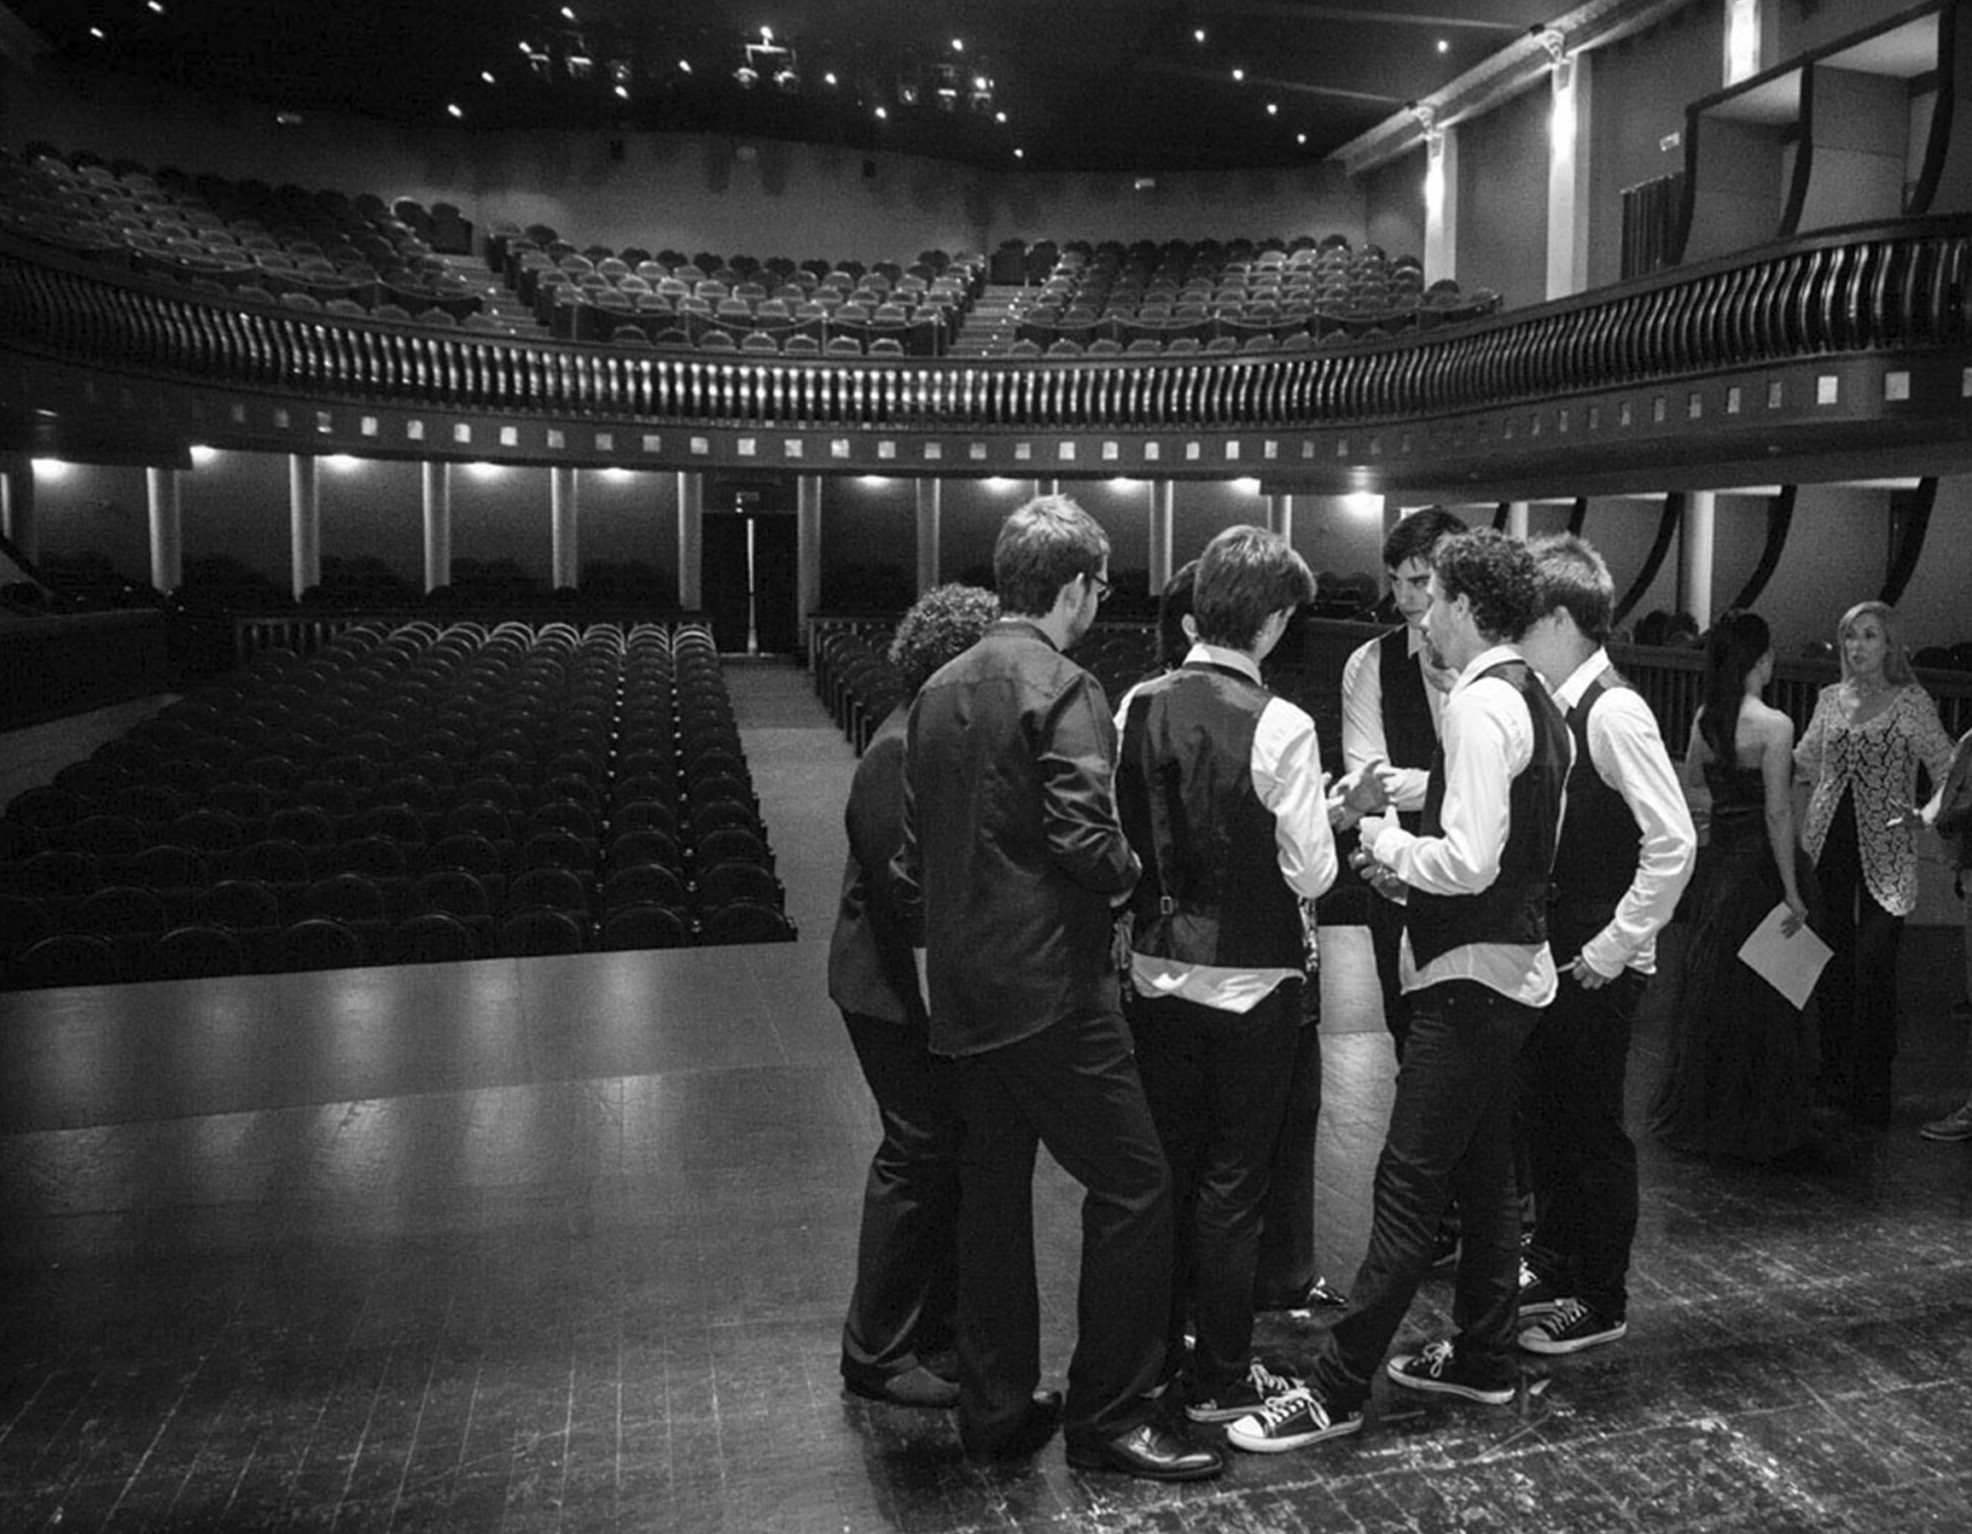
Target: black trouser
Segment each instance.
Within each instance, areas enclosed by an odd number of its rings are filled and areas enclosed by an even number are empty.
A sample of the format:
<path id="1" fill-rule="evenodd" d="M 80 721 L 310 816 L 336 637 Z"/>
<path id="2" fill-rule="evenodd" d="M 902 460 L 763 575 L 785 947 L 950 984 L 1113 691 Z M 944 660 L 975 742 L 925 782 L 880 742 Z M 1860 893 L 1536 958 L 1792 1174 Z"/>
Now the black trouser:
<path id="1" fill-rule="evenodd" d="M 1399 967 L 1406 912 L 1403 905 L 1372 892 L 1367 920 L 1378 983 L 1382 997 L 1386 1027 L 1391 1036 L 1397 1060 L 1401 1064 L 1408 1030 L 1410 1001 L 1401 988 Z"/>
<path id="2" fill-rule="evenodd" d="M 1536 1217 L 1530 1260 L 1543 1279 L 1614 1320 L 1626 1318 L 1627 1275 L 1638 1215 L 1637 1164 L 1634 1145 L 1624 1126 L 1625 1078 L 1631 1035 L 1645 977 L 1627 968 L 1607 984 L 1591 990 L 1563 973 L 1555 1001 L 1542 1012 L 1518 1061 L 1520 1129 L 1532 1180 Z"/>
<path id="3" fill-rule="evenodd" d="M 1854 798 L 1846 792 L 1836 810 L 1815 867 L 1823 901 L 1822 932 L 1833 952 L 1819 986 L 1824 1088 L 1860 1118 L 1886 1123 L 1891 1113 L 1893 1063 L 1897 1041 L 1897 963 L 1904 918 L 1890 914 L 1869 892 L 1862 869 Z"/>
<path id="4" fill-rule="evenodd" d="M 1458 1353 L 1470 1368 L 1506 1383 L 1516 1377 L 1514 1342 L 1518 1304 L 1519 1223 L 1513 1169 L 1514 1061 L 1534 1025 L 1538 1011 L 1471 981 L 1452 981 L 1411 992 L 1411 1022 L 1385 1144 L 1374 1176 L 1372 1223 L 1368 1250 L 1351 1286 L 1348 1308 L 1325 1336 L 1307 1377 L 1320 1394 L 1343 1411 L 1355 1408 L 1367 1394 L 1374 1372 L 1401 1325 L 1428 1267 L 1442 1215 L 1455 1196 L 1464 1225 L 1452 1309 Z"/>
<path id="5" fill-rule="evenodd" d="M 1315 1159 L 1322 1095 L 1322 1058 L 1320 1036 L 1320 989 L 1317 976 L 1311 975 L 1301 990 L 1302 1023 L 1297 1035 L 1286 1104 L 1274 1152 L 1264 1206 L 1254 1286 L 1256 1309 L 1298 1304 L 1319 1273 L 1314 1236 Z"/>
<path id="6" fill-rule="evenodd" d="M 845 1377 L 870 1386 L 954 1347 L 962 1126 L 957 1066 L 928 1052 L 926 1030 L 844 1011 L 844 1021 L 880 1115 L 884 1135 L 872 1159 L 865 1187 L 855 1285 L 843 1331 L 841 1371 Z"/>
<path id="7" fill-rule="evenodd" d="M 1143 1087 L 1171 1170 L 1176 1226 L 1171 1304 L 1165 1335 L 1166 1373 L 1185 1369 L 1187 1392 L 1195 1399 L 1212 1397 L 1245 1373 L 1251 1358 L 1255 1278 L 1264 1202 L 1289 1090 L 1301 1022 L 1299 981 L 1278 987 L 1246 1013 L 1233 1013 L 1178 998 L 1134 998 L 1132 1020 Z M 1196 1327 L 1196 1344 L 1187 1368 L 1184 1340 L 1188 1315 Z"/>
<path id="8" fill-rule="evenodd" d="M 1038 1144 L 1084 1186 L 1077 1342 L 1069 1369 L 1063 1431 L 1081 1441 L 1113 1437 L 1150 1419 L 1162 1371 L 1174 1235 L 1169 1175 L 1120 1012 L 1110 1010 L 1062 1020 L 1011 1044 L 958 1058 L 962 1113 L 965 1124 L 959 1226 L 960 1432 L 970 1448 L 990 1452 L 1023 1424 L 1040 1372 L 1032 1194 Z"/>

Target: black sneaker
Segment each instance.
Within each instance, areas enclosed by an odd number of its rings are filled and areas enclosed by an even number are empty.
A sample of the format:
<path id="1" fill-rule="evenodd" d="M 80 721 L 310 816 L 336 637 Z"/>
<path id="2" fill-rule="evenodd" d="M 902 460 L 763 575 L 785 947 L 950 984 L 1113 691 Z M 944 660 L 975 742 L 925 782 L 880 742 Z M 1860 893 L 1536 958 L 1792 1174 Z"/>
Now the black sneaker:
<path id="1" fill-rule="evenodd" d="M 1562 1298 L 1552 1311 L 1518 1334 L 1519 1346 L 1531 1352 L 1547 1355 L 1567 1354 L 1620 1340 L 1626 1333 L 1626 1321 L 1611 1318 L 1575 1298 Z M 1524 1320 L 1528 1313 L 1523 1307 L 1521 1314 Z"/>
<path id="2" fill-rule="evenodd" d="M 1247 1374 L 1216 1392 L 1210 1397 L 1187 1402 L 1184 1412 L 1190 1421 L 1202 1423 L 1230 1422 L 1254 1412 L 1271 1401 L 1303 1385 L 1299 1378 L 1278 1373 L 1257 1358 L 1250 1363 Z"/>
<path id="3" fill-rule="evenodd" d="M 1235 1447 L 1257 1453 L 1276 1453 L 1303 1447 L 1323 1440 L 1356 1433 L 1362 1426 L 1363 1416 L 1360 1409 L 1337 1411 L 1307 1388 L 1298 1388 L 1267 1403 L 1259 1412 L 1240 1418 L 1227 1429 L 1227 1442 Z"/>
<path id="4" fill-rule="evenodd" d="M 1519 1269 L 1518 1318 L 1522 1323 L 1553 1314 L 1564 1297 L 1554 1286 L 1540 1276 L 1523 1257 Z"/>
<path id="5" fill-rule="evenodd" d="M 1418 1354 L 1391 1357 L 1385 1371 L 1394 1382 L 1409 1389 L 1454 1395 L 1483 1404 L 1504 1405 L 1513 1401 L 1520 1378 L 1494 1374 L 1481 1375 L 1461 1362 L 1451 1341 L 1440 1341 L 1425 1346 Z M 1530 1376 L 1525 1379 L 1529 1394 L 1536 1394 L 1547 1388 L 1546 1376 Z"/>

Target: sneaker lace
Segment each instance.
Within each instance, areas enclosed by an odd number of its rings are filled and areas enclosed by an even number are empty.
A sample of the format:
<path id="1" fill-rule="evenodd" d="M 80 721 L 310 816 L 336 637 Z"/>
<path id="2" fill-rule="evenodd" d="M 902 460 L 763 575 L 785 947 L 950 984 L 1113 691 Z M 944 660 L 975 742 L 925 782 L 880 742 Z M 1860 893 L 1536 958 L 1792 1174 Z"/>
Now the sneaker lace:
<path id="1" fill-rule="evenodd" d="M 1276 1372 L 1261 1360 L 1255 1359 L 1250 1362 L 1248 1377 L 1257 1396 L 1264 1401 L 1270 1401 L 1296 1388 L 1297 1380 Z"/>
<path id="2" fill-rule="evenodd" d="M 1589 1313 L 1588 1306 L 1578 1299 L 1564 1298 L 1559 1301 L 1556 1310 L 1541 1323 L 1551 1335 L 1557 1335 L 1573 1326 Z"/>
<path id="3" fill-rule="evenodd" d="M 1449 1340 L 1441 1340 L 1426 1345 L 1418 1355 L 1419 1360 L 1434 1377 L 1440 1375 L 1451 1362 L 1453 1354 L 1453 1343 Z"/>
<path id="4" fill-rule="evenodd" d="M 1306 1387 L 1297 1386 L 1267 1400 L 1255 1414 L 1264 1432 L 1270 1433 L 1304 1407 L 1319 1427 L 1326 1428 L 1330 1420 L 1321 1404 Z"/>

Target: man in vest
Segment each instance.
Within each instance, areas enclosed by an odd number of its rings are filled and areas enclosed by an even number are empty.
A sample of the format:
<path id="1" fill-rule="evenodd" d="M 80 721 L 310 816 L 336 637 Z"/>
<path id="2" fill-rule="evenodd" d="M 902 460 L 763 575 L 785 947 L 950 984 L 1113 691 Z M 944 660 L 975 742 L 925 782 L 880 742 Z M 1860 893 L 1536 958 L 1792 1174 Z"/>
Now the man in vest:
<path id="1" fill-rule="evenodd" d="M 1304 711 L 1263 686 L 1260 667 L 1316 584 L 1306 565 L 1281 536 L 1259 527 L 1235 526 L 1214 537 L 1198 563 L 1193 594 L 1194 642 L 1179 667 L 1135 689 L 1126 702 L 1116 788 L 1123 827 L 1145 868 L 1132 898 L 1132 1026 L 1142 1083 L 1172 1171 L 1178 1226 L 1165 1367 L 1192 1422 L 1231 1422 L 1295 1384 L 1252 1355 L 1256 1267 L 1271 1164 L 1282 1129 L 1302 1031 L 1306 956 L 1302 906 L 1331 887 L 1338 869 L 1314 723 Z M 1188 1316 L 1197 1335 L 1189 1354 L 1184 1341 Z"/>
<path id="2" fill-rule="evenodd" d="M 1406 902 L 1400 961 L 1411 1021 L 1383 1152 L 1375 1171 L 1370 1242 L 1343 1314 L 1322 1339 L 1305 1384 L 1232 1424 L 1227 1440 L 1239 1448 L 1271 1453 L 1358 1431 L 1373 1375 L 1429 1268 L 1440 1219 L 1455 1196 L 1465 1222 L 1452 1305 L 1455 1336 L 1390 1359 L 1385 1372 L 1400 1387 L 1502 1405 L 1512 1400 L 1524 1374 L 1516 1352 L 1519 1250 L 1513 1155 L 1514 1059 L 1555 991 L 1557 977 L 1546 939 L 1546 908 L 1572 748 L 1568 729 L 1540 680 L 1514 646 L 1540 612 L 1533 559 L 1524 545 L 1490 530 L 1451 536 L 1436 549 L 1425 632 L 1433 663 L 1454 673 L 1417 833 L 1387 815 L 1361 822 L 1362 860 L 1379 891 Z"/>
<path id="3" fill-rule="evenodd" d="M 1406 515 L 1386 537 L 1381 554 L 1401 626 L 1353 651 L 1342 673 L 1342 758 L 1344 771 L 1355 778 L 1369 773 L 1381 779 L 1405 829 L 1417 830 L 1429 769 L 1437 746 L 1445 692 L 1452 679 L 1431 665 L 1423 637 L 1433 550 L 1444 538 L 1465 531 L 1465 523 L 1434 505 Z M 1399 979 L 1398 955 L 1403 926 L 1403 907 L 1393 902 L 1372 901 L 1368 923 L 1386 1025 L 1401 1061 L 1409 1014 Z"/>
<path id="4" fill-rule="evenodd" d="M 1626 1331 L 1627 1274 L 1638 1209 L 1636 1155 L 1623 1123 L 1626 1062 L 1639 999 L 1655 963 L 1656 936 L 1671 918 L 1695 861 L 1696 835 L 1676 774 L 1650 707 L 1614 668 L 1604 647 L 1612 624 L 1614 589 L 1605 561 L 1581 538 L 1562 534 L 1533 544 L 1543 615 L 1529 629 L 1520 648 L 1552 690 L 1573 734 L 1575 752 L 1554 874 L 1548 938 L 1560 973 L 1558 992 L 1520 1056 L 1520 1128 L 1533 1182 L 1536 1222 L 1522 1273 L 1519 1345 L 1538 1354 L 1563 1354 L 1617 1341 Z"/>
<path id="5" fill-rule="evenodd" d="M 1193 1444 L 1166 1421 L 1160 1400 L 1173 1235 L 1169 1172 L 1143 1092 L 1120 1006 L 1111 906 L 1128 896 L 1140 872 L 1116 815 L 1113 786 L 1116 732 L 1099 683 L 1063 654 L 1089 631 L 1108 586 L 1109 541 L 1091 517 L 1066 496 L 1033 499 L 1008 517 L 995 544 L 994 570 L 1003 616 L 978 642 L 927 680 L 912 706 L 907 729 L 904 844 L 894 860 L 901 900 L 922 906 L 931 1051 L 956 1058 L 963 1140 L 960 1175 L 957 1319 L 959 1437 L 968 1454 L 995 1459 L 1031 1456 L 1062 1426 L 1070 1464 L 1164 1480 L 1204 1479 L 1222 1471 L 1220 1451 Z M 1065 1406 L 1052 1392 L 1038 1394 L 1040 1334 L 1031 1194 L 1039 1145 L 1085 1187 L 1077 1336 Z"/>

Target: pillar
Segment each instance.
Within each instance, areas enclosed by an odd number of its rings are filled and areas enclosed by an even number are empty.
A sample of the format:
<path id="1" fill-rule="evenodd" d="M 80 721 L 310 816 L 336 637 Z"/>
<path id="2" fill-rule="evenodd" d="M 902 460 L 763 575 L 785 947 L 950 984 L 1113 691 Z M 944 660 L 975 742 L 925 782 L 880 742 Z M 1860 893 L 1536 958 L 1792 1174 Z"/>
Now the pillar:
<path id="1" fill-rule="evenodd" d="M 1687 495 L 1680 535 L 1681 566 L 1679 583 L 1684 610 L 1695 619 L 1701 632 L 1709 628 L 1712 621 L 1712 594 L 1716 512 L 1716 491 L 1693 491 Z"/>
<path id="2" fill-rule="evenodd" d="M 1458 135 L 1454 130 L 1428 130 L 1425 141 L 1426 151 L 1424 277 L 1427 284 L 1446 278 L 1457 279 Z"/>
<path id="3" fill-rule="evenodd" d="M 421 466 L 424 538 L 424 589 L 428 593 L 452 583 L 450 464 L 442 461 L 425 461 Z"/>
<path id="4" fill-rule="evenodd" d="M 823 481 L 820 475 L 802 475 L 797 477 L 797 630 L 805 654 L 808 647 L 808 622 L 821 606 L 821 520 Z"/>
<path id="5" fill-rule="evenodd" d="M 319 469 L 318 461 L 312 455 L 290 454 L 291 576 L 293 595 L 298 600 L 306 590 L 320 585 L 321 579 Z"/>
<path id="6" fill-rule="evenodd" d="M 1280 494 L 1270 498 L 1274 507 L 1270 525 L 1292 548 L 1294 541 L 1295 497 L 1290 494 Z"/>
<path id="7" fill-rule="evenodd" d="M 6 535 L 23 557 L 31 561 L 38 558 L 38 533 L 35 515 L 35 484 L 32 460 L 26 453 L 0 457 L 0 493 L 4 493 L 3 511 Z"/>
<path id="8" fill-rule="evenodd" d="M 1174 572 L 1173 541 L 1174 483 L 1169 481 L 1152 481 L 1148 488 L 1148 537 L 1150 594 L 1154 597 L 1161 594 Z"/>
<path id="9" fill-rule="evenodd" d="M 148 468 L 146 472 L 151 573 L 151 584 L 157 591 L 169 595 L 182 584 L 182 482 L 180 470 L 170 468 Z"/>
<path id="10" fill-rule="evenodd" d="M 935 478 L 920 478 L 915 481 L 916 505 L 916 590 L 919 596 L 939 583 L 942 507 L 942 482 Z"/>
<path id="11" fill-rule="evenodd" d="M 1580 53 L 1560 58 L 1551 72 L 1551 142 L 1548 183 L 1547 297 L 1551 299 L 1577 294 L 1587 286 L 1589 182 L 1591 127 L 1591 54 Z"/>
<path id="12" fill-rule="evenodd" d="M 1530 503 L 1525 501 L 1513 501 L 1508 503 L 1507 510 L 1506 531 L 1509 536 L 1525 541 L 1528 537 L 1530 521 Z"/>
<path id="13" fill-rule="evenodd" d="M 576 588 L 579 583 L 579 534 L 580 506 L 578 470 L 571 466 L 556 466 L 551 469 L 551 589 Z"/>
<path id="14" fill-rule="evenodd" d="M 678 474 L 678 531 L 677 544 L 679 605 L 685 612 L 698 612 L 702 606 L 702 573 L 703 561 L 702 538 L 704 484 L 702 472 L 681 470 Z"/>

